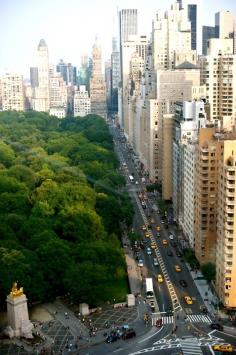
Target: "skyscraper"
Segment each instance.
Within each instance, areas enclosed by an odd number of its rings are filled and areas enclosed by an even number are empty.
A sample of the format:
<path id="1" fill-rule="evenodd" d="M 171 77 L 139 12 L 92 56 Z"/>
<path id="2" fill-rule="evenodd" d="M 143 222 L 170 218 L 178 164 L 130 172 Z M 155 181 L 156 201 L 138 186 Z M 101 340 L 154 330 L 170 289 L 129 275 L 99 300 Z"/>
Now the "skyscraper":
<path id="1" fill-rule="evenodd" d="M 92 70 L 92 75 L 90 81 L 90 90 L 91 108 L 91 112 L 101 116 L 105 118 L 107 117 L 106 93 L 106 88 L 103 73 L 102 75 L 101 58 L 101 48 L 98 44 L 97 39 L 93 47 L 92 54 L 92 61 L 93 65 Z"/>
<path id="2" fill-rule="evenodd" d="M 215 27 L 213 26 L 203 26 L 202 29 L 202 53 L 203 55 L 207 55 L 208 43 L 209 39 L 217 37 L 216 36 L 215 31 Z"/>
<path id="3" fill-rule="evenodd" d="M 77 69 L 70 63 L 66 63 L 61 59 L 59 63 L 58 63 L 56 67 L 56 71 L 60 73 L 64 80 L 67 85 L 76 85 L 77 83 Z"/>
<path id="4" fill-rule="evenodd" d="M 221 11 L 215 14 L 215 28 L 216 38 L 229 38 L 233 36 L 234 26 L 234 17 L 232 12 L 228 11 Z"/>
<path id="5" fill-rule="evenodd" d="M 123 41 L 127 41 L 128 40 L 130 35 L 137 35 L 138 31 L 137 9 L 122 9 L 119 13 L 119 22 L 120 42 L 120 46 Z"/>
<path id="6" fill-rule="evenodd" d="M 195 4 L 188 4 L 188 18 L 191 23 L 191 48 L 192 50 L 196 50 L 197 48 L 197 5 Z"/>
<path id="7" fill-rule="evenodd" d="M 32 88 L 34 88 L 38 86 L 38 68 L 36 67 L 30 67 L 30 81 Z"/>
<path id="8" fill-rule="evenodd" d="M 35 97 L 33 102 L 33 106 L 36 111 L 40 111 L 47 112 L 49 111 L 49 65 L 48 48 L 44 39 L 41 39 L 37 48 L 38 64 L 38 85 L 35 89 Z"/>

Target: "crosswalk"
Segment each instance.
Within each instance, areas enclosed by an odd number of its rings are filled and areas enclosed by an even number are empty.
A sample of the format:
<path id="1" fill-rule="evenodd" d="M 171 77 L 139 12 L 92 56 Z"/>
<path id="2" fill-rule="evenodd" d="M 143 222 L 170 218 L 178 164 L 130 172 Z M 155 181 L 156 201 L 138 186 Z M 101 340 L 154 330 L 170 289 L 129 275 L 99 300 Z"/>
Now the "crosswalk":
<path id="1" fill-rule="evenodd" d="M 184 355 L 199 355 L 203 354 L 203 353 L 199 344 L 198 339 L 194 338 L 188 338 L 186 339 L 181 339 L 179 340 L 180 346 Z"/>
<path id="2" fill-rule="evenodd" d="M 193 314 L 191 315 L 187 315 L 185 320 L 188 322 L 193 323 L 210 323 L 212 322 L 211 318 L 207 315 L 197 314 Z M 157 315 L 156 315 L 152 317 L 152 324 L 153 326 L 156 325 L 156 321 L 161 318 L 162 320 L 162 324 L 164 325 L 169 324 L 173 324 L 174 320 L 174 317 L 172 316 L 163 316 L 161 317 Z"/>

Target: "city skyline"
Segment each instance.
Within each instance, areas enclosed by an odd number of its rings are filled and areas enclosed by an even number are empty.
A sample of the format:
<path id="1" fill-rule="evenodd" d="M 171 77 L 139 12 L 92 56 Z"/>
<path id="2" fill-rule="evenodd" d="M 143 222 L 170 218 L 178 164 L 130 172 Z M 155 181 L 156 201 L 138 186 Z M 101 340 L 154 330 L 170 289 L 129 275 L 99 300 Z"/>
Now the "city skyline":
<path id="1" fill-rule="evenodd" d="M 167 0 L 164 5 L 151 0 L 148 4 L 145 9 L 141 0 L 135 1 L 131 0 L 127 1 L 122 0 L 118 1 L 112 1 L 102 0 L 97 8 L 96 2 L 92 0 L 88 1 L 82 5 L 73 0 L 68 3 L 53 0 L 48 3 L 44 0 L 39 3 L 23 0 L 19 1 L 13 0 L 3 3 L 0 15 L 0 20 L 2 24 L 2 30 L 0 38 L 0 42 L 1 48 L 4 48 L 0 60 L 0 73 L 3 74 L 7 72 L 17 72 L 29 78 L 29 67 L 35 65 L 36 61 L 36 50 L 39 39 L 44 38 L 48 46 L 50 63 L 57 64 L 61 58 L 66 62 L 71 62 L 74 66 L 79 66 L 80 62 L 80 56 L 85 53 L 91 56 L 92 46 L 97 35 L 101 45 L 103 54 L 103 61 L 107 60 L 110 56 L 112 43 L 112 35 L 118 35 L 116 23 L 117 10 L 124 8 L 138 8 L 138 25 L 139 33 L 150 35 L 152 21 L 158 9 L 168 10 L 173 1 Z M 224 10 L 229 10 L 236 14 L 236 3 L 231 0 L 226 0 L 223 5 L 219 0 L 214 1 L 210 0 L 208 3 L 208 10 L 203 3 L 202 11 L 199 5 L 199 20 L 199 25 L 213 25 L 214 21 L 214 15 L 217 11 Z M 201 1 L 195 0 L 195 3 L 201 5 Z M 96 7 L 96 11 L 90 10 Z M 202 47 L 198 42 L 198 48 Z M 198 29 L 198 36 L 201 36 Z M 13 25 L 9 28 L 9 23 Z"/>

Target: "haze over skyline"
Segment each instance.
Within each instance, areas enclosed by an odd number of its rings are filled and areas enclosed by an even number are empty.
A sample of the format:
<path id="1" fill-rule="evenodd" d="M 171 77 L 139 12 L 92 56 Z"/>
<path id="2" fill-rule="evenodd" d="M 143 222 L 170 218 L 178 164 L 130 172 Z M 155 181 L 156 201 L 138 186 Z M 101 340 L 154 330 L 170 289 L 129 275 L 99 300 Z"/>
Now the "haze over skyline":
<path id="1" fill-rule="evenodd" d="M 36 52 L 37 46 L 41 38 L 45 39 L 49 49 L 50 63 L 57 64 L 61 58 L 65 61 L 69 62 L 78 67 L 80 63 L 80 55 L 85 54 L 90 55 L 95 38 L 97 36 L 102 47 L 103 55 L 103 60 L 107 60 L 110 56 L 112 39 L 112 33 L 118 35 L 118 32 L 114 33 L 117 9 L 128 8 L 138 8 L 138 23 L 139 33 L 150 35 L 152 22 L 156 12 L 159 9 L 168 10 L 173 0 L 168 0 L 163 3 L 152 0 L 148 0 L 145 4 L 142 0 L 100 0 L 98 6 L 98 1 L 93 0 L 89 0 L 82 2 L 75 0 L 64 1 L 60 0 L 41 0 L 41 2 L 29 0 L 4 0 L 1 4 L 0 18 L 1 28 L 0 45 L 1 49 L 0 66 L 0 73 L 10 72 L 14 71 L 22 74 L 26 77 L 29 77 L 29 67 L 36 65 Z M 225 0 L 223 3 L 219 0 L 208 0 L 207 5 L 201 0 L 194 0 L 198 4 L 202 4 L 202 9 L 199 8 L 199 25 L 214 25 L 214 15 L 217 11 L 226 10 L 232 11 L 236 18 L 236 2 L 232 0 Z M 202 36 L 200 31 L 197 36 Z"/>

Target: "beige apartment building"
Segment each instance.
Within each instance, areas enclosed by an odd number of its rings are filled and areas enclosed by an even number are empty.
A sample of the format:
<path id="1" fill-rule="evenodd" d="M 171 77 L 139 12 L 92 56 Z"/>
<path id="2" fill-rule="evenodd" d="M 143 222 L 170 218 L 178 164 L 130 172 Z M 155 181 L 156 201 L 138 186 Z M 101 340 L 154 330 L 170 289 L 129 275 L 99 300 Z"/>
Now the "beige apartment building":
<path id="1" fill-rule="evenodd" d="M 200 130 L 196 161 L 196 179 L 195 202 L 195 234 L 197 237 L 195 241 L 195 252 L 197 257 L 201 264 L 211 261 L 216 264 L 216 290 L 220 299 L 227 308 L 236 308 L 236 258 L 235 254 L 236 242 L 236 232 L 235 228 L 236 216 L 235 212 L 236 190 L 236 135 L 235 131 L 226 133 L 215 128 L 207 128 Z"/>
<path id="2" fill-rule="evenodd" d="M 2 110 L 10 110 L 23 111 L 24 109 L 24 94 L 23 81 L 23 77 L 22 75 L 14 74 L 6 74 L 0 77 L 0 89 Z"/>
<path id="3" fill-rule="evenodd" d="M 231 308 L 236 308 L 236 256 L 235 252 L 236 244 L 236 229 L 235 231 L 236 220 L 235 206 L 236 196 L 236 135 L 232 133 L 227 135 L 221 144 L 221 159 L 219 163 L 218 176 L 218 196 L 217 219 L 217 232 L 216 255 L 216 291 L 226 307 Z M 222 134 L 222 140 L 224 137 Z"/>

